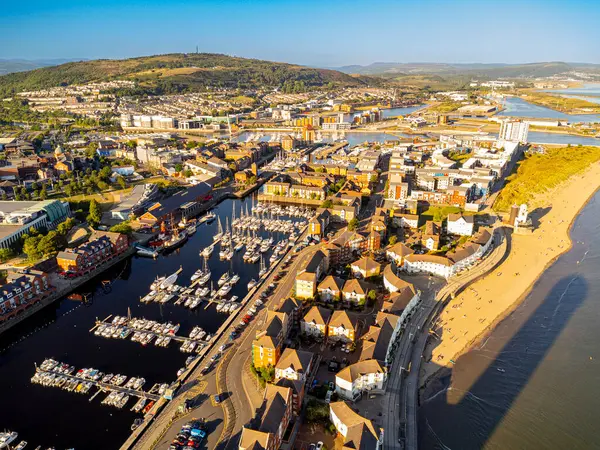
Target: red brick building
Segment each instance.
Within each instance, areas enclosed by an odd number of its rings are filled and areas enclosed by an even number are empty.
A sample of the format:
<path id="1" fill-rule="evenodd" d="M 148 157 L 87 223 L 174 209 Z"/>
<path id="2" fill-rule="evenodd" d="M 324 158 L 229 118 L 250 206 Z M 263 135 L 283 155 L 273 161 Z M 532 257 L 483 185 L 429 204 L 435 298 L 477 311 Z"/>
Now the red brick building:
<path id="1" fill-rule="evenodd" d="M 49 284 L 48 277 L 46 273 L 39 271 L 29 270 L 26 272 L 9 272 L 7 276 L 7 283 L 0 287 L 0 323 L 18 314 L 22 311 L 35 304 L 53 292 L 53 288 Z"/>

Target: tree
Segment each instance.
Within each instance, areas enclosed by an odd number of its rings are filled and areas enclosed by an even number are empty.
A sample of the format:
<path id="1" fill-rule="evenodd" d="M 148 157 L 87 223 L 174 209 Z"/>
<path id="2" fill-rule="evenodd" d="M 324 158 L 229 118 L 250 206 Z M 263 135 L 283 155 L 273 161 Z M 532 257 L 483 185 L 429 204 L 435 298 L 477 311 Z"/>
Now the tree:
<path id="1" fill-rule="evenodd" d="M 91 142 L 87 147 L 86 152 L 86 156 L 90 158 L 92 158 L 97 154 L 96 150 L 98 149 L 98 143 L 96 142 Z"/>
<path id="2" fill-rule="evenodd" d="M 355 231 L 357 228 L 359 224 L 359 222 L 357 218 L 353 218 L 353 219 L 349 221 L 348 226 L 348 230 L 353 231 Z"/>
<path id="3" fill-rule="evenodd" d="M 42 254 L 38 248 L 38 244 L 42 238 L 41 236 L 33 236 L 25 238 L 23 248 L 23 252 L 29 257 L 27 258 L 31 261 L 39 260 L 42 256 Z"/>
<path id="4" fill-rule="evenodd" d="M 181 173 L 183 169 L 183 165 L 180 163 L 179 163 L 175 165 L 175 168 L 176 172 Z"/>
<path id="5" fill-rule="evenodd" d="M 122 222 L 111 227 L 109 231 L 122 234 L 130 235 L 134 232 L 130 224 L 126 222 Z"/>
<path id="6" fill-rule="evenodd" d="M 193 176 L 193 171 L 189 169 L 188 169 L 184 171 L 184 175 L 187 179 L 188 178 Z"/>
<path id="7" fill-rule="evenodd" d="M 376 295 L 376 291 L 374 290 L 369 290 L 367 296 L 367 298 L 371 301 L 375 301 L 377 296 Z"/>
<path id="8" fill-rule="evenodd" d="M 40 200 L 46 200 L 48 196 L 47 190 L 45 185 L 40 192 L 39 195 Z"/>
<path id="9" fill-rule="evenodd" d="M 320 207 L 325 208 L 332 208 L 333 206 L 333 201 L 330 199 L 326 199 L 321 203 Z"/>
<path id="10" fill-rule="evenodd" d="M 55 231 L 51 231 L 45 236 L 44 236 L 39 240 L 37 248 L 39 253 L 43 254 L 43 256 L 51 256 L 57 253 L 57 234 Z"/>
<path id="11" fill-rule="evenodd" d="M 101 211 L 99 207 L 98 202 L 94 199 L 93 198 L 90 202 L 89 208 L 89 212 L 86 220 L 89 222 L 92 227 L 94 227 L 101 222 Z"/>
<path id="12" fill-rule="evenodd" d="M 75 226 L 75 219 L 71 217 L 69 217 L 57 225 L 57 232 L 61 235 L 67 235 L 70 230 Z"/>
<path id="13" fill-rule="evenodd" d="M 11 258 L 13 256 L 13 252 L 11 249 L 7 248 L 0 248 L 0 261 L 4 262 Z"/>
<path id="14" fill-rule="evenodd" d="M 108 166 L 104 166 L 100 171 L 99 176 L 102 180 L 106 181 L 110 179 L 110 177 L 112 174 L 112 168 Z"/>
<path id="15" fill-rule="evenodd" d="M 393 236 L 390 236 L 388 243 L 392 246 L 396 244 L 398 239 L 396 235 L 391 235 Z"/>
<path id="16" fill-rule="evenodd" d="M 119 175 L 117 178 L 117 183 L 120 187 L 121 189 L 125 189 L 127 185 L 127 184 L 123 176 Z"/>

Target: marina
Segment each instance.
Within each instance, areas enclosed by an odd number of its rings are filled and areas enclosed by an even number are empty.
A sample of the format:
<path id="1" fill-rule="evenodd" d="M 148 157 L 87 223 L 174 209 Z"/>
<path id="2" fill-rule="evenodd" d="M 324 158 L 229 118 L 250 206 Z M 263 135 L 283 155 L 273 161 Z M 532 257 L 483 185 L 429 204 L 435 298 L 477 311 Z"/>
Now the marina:
<path id="1" fill-rule="evenodd" d="M 187 352 L 195 351 L 199 352 L 203 347 L 209 343 L 212 336 L 205 333 L 200 338 L 198 332 L 188 337 L 180 336 L 175 333 L 179 330 L 179 324 L 175 325 L 170 323 L 165 324 L 154 321 L 141 318 L 134 318 L 118 316 L 109 321 L 110 316 L 102 321 L 96 321 L 96 325 L 89 331 L 98 336 L 108 338 L 125 339 L 131 336 L 131 341 L 140 343 L 145 346 L 155 340 L 155 345 L 161 347 L 168 347 L 169 343 L 173 341 L 183 344 L 181 350 Z M 202 338 L 206 336 L 204 340 Z"/>
<path id="2" fill-rule="evenodd" d="M 74 374 L 75 367 L 52 359 L 46 359 L 40 366 L 36 366 L 36 371 L 30 382 L 48 387 L 58 387 L 73 393 L 88 394 L 94 387 L 98 388 L 98 392 L 108 393 L 108 396 L 101 403 L 115 406 L 120 409 L 124 407 L 128 400 L 133 397 L 157 402 L 168 388 L 169 384 L 157 384 L 148 392 L 141 390 L 146 381 L 142 378 L 131 377 L 128 381 L 126 375 L 114 374 L 105 374 L 96 369 L 87 368 L 81 369 Z"/>
<path id="3" fill-rule="evenodd" d="M 235 252 L 230 261 L 219 260 L 220 242 L 215 243 L 212 236 L 218 232 L 218 218 L 224 229 L 228 219 L 231 234 L 243 232 L 274 243 L 262 255 L 267 265 L 278 243 L 290 237 L 290 233 L 265 230 L 262 225 L 258 231 L 231 229 L 231 217 L 242 218 L 241 211 L 251 213 L 253 206 L 262 208 L 249 198 L 243 200 L 226 199 L 212 210 L 216 217 L 212 220 L 197 224 L 197 230 L 183 245 L 155 259 L 137 256 L 122 262 L 82 286 L 77 292 L 88 295 L 86 303 L 63 298 L 0 337 L 0 381 L 11 387 L 3 399 L 4 408 L 0 408 L 0 422 L 5 429 L 18 430 L 20 439 L 27 440 L 33 448 L 42 443 L 44 447 L 97 449 L 118 448 L 129 436 L 132 424 L 139 415 L 133 408 L 136 404 L 132 398 L 121 408 L 103 408 L 101 401 L 87 401 L 92 397 L 102 401 L 110 394 L 95 387 L 85 395 L 65 395 L 58 389 L 49 389 L 40 384 L 30 382 L 34 365 L 52 355 L 76 367 L 88 367 L 92 365 L 105 374 L 137 374 L 146 380 L 144 387 L 174 382 L 177 370 L 187 366 L 188 357 L 197 357 L 197 352 L 180 351 L 184 342 L 171 339 L 167 346 L 157 345 L 157 336 L 147 345 L 129 345 L 122 340 L 131 340 L 134 331 L 126 338 L 100 338 L 89 331 L 100 317 L 114 319 L 116 313 L 125 316 L 130 309 L 132 317 L 162 324 L 181 325 L 175 334 L 187 341 L 206 342 L 240 306 L 242 300 L 259 279 L 260 262 L 248 263 L 242 259 L 247 247 Z M 157 294 L 174 295 L 168 302 L 140 302 L 141 298 L 149 294 L 151 284 L 162 277 L 160 284 L 177 271 L 177 276 L 168 289 L 157 290 Z M 217 282 L 226 272 L 231 280 L 238 278 L 225 298 L 213 297 L 201 289 L 218 290 Z M 302 217 L 279 215 L 273 211 L 272 218 L 295 222 L 306 221 Z M 187 298 L 203 295 L 203 301 L 195 308 L 186 307 Z M 206 267 L 211 274 L 202 286 L 199 277 L 191 278 Z M 208 256 L 201 255 L 204 249 L 214 245 L 214 251 Z M 270 213 L 255 212 L 254 216 L 271 219 Z M 111 292 L 103 290 L 105 280 L 110 280 Z M 36 404 L 36 415 L 30 413 L 30 404 Z M 86 433 L 72 432 L 83 427 Z M 153 400 L 149 396 L 143 409 Z"/>

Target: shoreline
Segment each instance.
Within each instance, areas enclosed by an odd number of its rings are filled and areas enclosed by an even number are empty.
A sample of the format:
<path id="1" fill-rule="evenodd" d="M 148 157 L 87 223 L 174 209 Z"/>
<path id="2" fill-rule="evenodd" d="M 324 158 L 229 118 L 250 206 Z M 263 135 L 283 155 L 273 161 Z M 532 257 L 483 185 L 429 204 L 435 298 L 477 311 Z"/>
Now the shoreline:
<path id="1" fill-rule="evenodd" d="M 459 308 L 449 308 L 450 304 L 461 305 L 464 300 L 471 301 L 471 308 L 478 303 L 472 303 L 474 293 L 479 296 L 477 288 L 481 288 L 481 296 L 478 300 L 489 301 L 499 297 L 492 292 L 501 292 L 501 286 L 507 286 L 502 280 L 504 271 L 526 266 L 522 254 L 528 250 L 553 249 L 548 246 L 557 244 L 557 238 L 561 238 L 565 245 L 537 261 L 533 258 L 533 264 L 529 270 L 529 277 L 522 277 L 518 280 L 525 280 L 529 282 L 514 283 L 517 291 L 505 301 L 490 320 L 482 323 L 472 321 L 459 331 L 474 332 L 473 336 L 457 345 L 453 342 L 444 341 L 444 337 L 433 343 L 429 342 L 425 351 L 426 362 L 421 369 L 419 382 L 420 396 L 425 397 L 443 377 L 451 376 L 453 364 L 449 360 L 456 360 L 486 340 L 500 323 L 511 315 L 530 293 L 541 276 L 560 257 L 572 249 L 573 243 L 570 237 L 571 231 L 576 219 L 592 198 L 600 189 L 600 163 L 596 163 L 585 171 L 553 189 L 536 197 L 531 203 L 541 202 L 547 198 L 556 198 L 554 207 L 545 217 L 532 235 L 511 235 L 511 251 L 506 260 L 486 276 L 469 287 L 462 293 L 448 303 L 439 315 L 440 321 L 444 316 L 449 324 L 460 315 Z M 564 220 L 554 227 L 556 232 L 560 228 L 558 237 L 545 233 L 555 215 L 563 214 L 574 204 L 569 219 Z M 570 202 L 560 209 L 555 205 L 562 199 L 564 205 L 567 198 Z M 437 355 L 443 355 L 442 361 L 436 360 Z M 516 259 L 524 262 L 515 264 Z M 558 198 L 555 193 L 562 191 Z M 482 292 L 487 284 L 489 289 Z M 494 284 L 500 288 L 494 289 Z"/>

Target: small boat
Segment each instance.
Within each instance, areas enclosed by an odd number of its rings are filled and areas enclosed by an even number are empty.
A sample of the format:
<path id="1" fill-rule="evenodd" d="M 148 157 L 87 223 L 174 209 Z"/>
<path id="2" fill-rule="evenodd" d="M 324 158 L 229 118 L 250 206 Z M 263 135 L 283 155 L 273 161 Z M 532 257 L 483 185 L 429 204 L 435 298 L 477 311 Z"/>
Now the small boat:
<path id="1" fill-rule="evenodd" d="M 11 443 L 16 440 L 18 436 L 18 432 L 3 432 L 5 433 L 0 433 L 0 449 L 3 448 L 8 448 Z"/>
<path id="2" fill-rule="evenodd" d="M 191 224 L 185 228 L 185 230 L 188 236 L 189 236 L 193 235 L 196 231 L 197 229 L 195 224 Z"/>
<path id="3" fill-rule="evenodd" d="M 14 446 L 14 450 L 23 450 L 27 445 L 27 441 L 21 441 L 15 448 Z"/>
<path id="4" fill-rule="evenodd" d="M 140 256 L 155 258 L 157 258 L 159 254 L 156 250 L 154 250 L 144 247 L 140 246 L 136 246 L 136 254 Z"/>
<path id="5" fill-rule="evenodd" d="M 218 286 L 222 286 L 227 283 L 230 279 L 231 277 L 229 272 L 227 271 L 219 278 L 218 283 L 217 281 Z"/>
<path id="6" fill-rule="evenodd" d="M 143 424 L 143 419 L 141 418 L 136 418 L 131 426 L 131 431 L 133 431 L 139 427 L 139 426 Z M 145 403 L 145 399 L 140 399 L 143 400 L 144 400 Z"/>
<path id="7" fill-rule="evenodd" d="M 251 279 L 249 283 L 248 281 L 247 287 L 249 291 L 250 290 L 258 284 L 257 280 Z"/>
<path id="8" fill-rule="evenodd" d="M 261 256 L 260 261 L 259 277 L 261 278 L 266 274 L 268 270 L 264 262 L 264 260 Z"/>
<path id="9" fill-rule="evenodd" d="M 240 279 L 240 276 L 236 274 L 234 274 L 228 282 L 231 286 L 235 285 Z"/>
<path id="10" fill-rule="evenodd" d="M 505 369 L 501 368 L 497 368 L 497 371 L 503 373 L 505 373 Z"/>
<path id="11" fill-rule="evenodd" d="M 231 290 L 232 289 L 232 285 L 228 284 L 225 284 L 219 289 L 218 294 L 219 296 L 223 297 L 227 295 Z"/>
<path id="12" fill-rule="evenodd" d="M 198 223 L 200 224 L 204 223 L 208 223 L 212 222 L 216 218 L 216 214 L 212 212 L 208 212 L 207 214 L 200 219 L 199 219 Z"/>
<path id="13" fill-rule="evenodd" d="M 201 253 L 203 257 L 210 257 L 213 252 L 214 248 L 214 244 L 203 249 Z"/>

